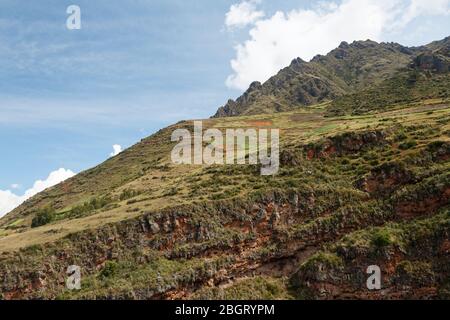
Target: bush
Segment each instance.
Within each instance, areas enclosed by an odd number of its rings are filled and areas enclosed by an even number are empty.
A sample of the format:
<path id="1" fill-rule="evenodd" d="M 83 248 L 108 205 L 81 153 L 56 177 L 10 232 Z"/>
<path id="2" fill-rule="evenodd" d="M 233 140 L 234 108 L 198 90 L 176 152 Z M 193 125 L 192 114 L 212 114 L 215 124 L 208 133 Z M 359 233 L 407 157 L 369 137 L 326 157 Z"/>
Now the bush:
<path id="1" fill-rule="evenodd" d="M 105 264 L 104 268 L 101 271 L 99 275 L 102 278 L 109 278 L 117 274 L 119 267 L 119 265 L 114 261 L 107 261 Z"/>
<path id="2" fill-rule="evenodd" d="M 427 145 L 427 150 L 431 152 L 435 152 L 439 150 L 441 148 L 446 147 L 446 142 L 442 141 L 433 141 Z"/>
<path id="3" fill-rule="evenodd" d="M 79 217 L 92 212 L 98 209 L 100 209 L 104 207 L 112 202 L 112 198 L 106 196 L 104 197 L 94 198 L 89 201 L 84 203 L 84 204 L 73 207 L 70 211 L 69 214 L 70 217 Z"/>
<path id="4" fill-rule="evenodd" d="M 375 232 L 372 238 L 372 244 L 375 246 L 379 248 L 385 247 L 391 244 L 392 242 L 392 240 L 390 234 L 385 230 L 379 230 Z"/>
<path id="5" fill-rule="evenodd" d="M 402 150 L 406 150 L 416 146 L 417 144 L 418 143 L 414 140 L 409 140 L 399 145 L 399 148 Z"/>
<path id="6" fill-rule="evenodd" d="M 40 209 L 32 220 L 31 228 L 32 227 L 33 228 L 48 224 L 48 223 L 52 222 L 55 218 L 55 211 L 54 209 L 50 207 L 45 207 L 47 208 Z"/>
<path id="7" fill-rule="evenodd" d="M 162 195 L 165 197 L 177 195 L 179 191 L 178 188 L 174 187 L 171 188 Z"/>
<path id="8" fill-rule="evenodd" d="M 343 266 L 343 262 L 342 258 L 333 253 L 325 252 L 321 251 L 315 254 L 304 263 L 301 265 L 301 269 L 306 270 L 311 269 L 316 270 L 318 265 L 322 265 L 328 269 L 338 269 L 342 267 Z"/>
<path id="9" fill-rule="evenodd" d="M 124 190 L 123 190 L 119 197 L 120 202 L 121 201 L 130 199 L 139 195 L 142 193 L 136 190 L 130 189 L 126 189 Z"/>
<path id="10" fill-rule="evenodd" d="M 408 138 L 406 134 L 404 132 L 400 132 L 396 135 L 395 140 L 396 141 L 402 141 L 407 139 Z"/>

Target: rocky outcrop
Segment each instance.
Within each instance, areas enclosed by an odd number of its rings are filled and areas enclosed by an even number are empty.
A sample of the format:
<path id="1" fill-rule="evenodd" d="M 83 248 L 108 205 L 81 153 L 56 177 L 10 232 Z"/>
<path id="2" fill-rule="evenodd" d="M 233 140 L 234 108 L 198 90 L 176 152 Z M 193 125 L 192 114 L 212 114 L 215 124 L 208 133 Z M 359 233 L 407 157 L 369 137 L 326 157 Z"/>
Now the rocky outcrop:
<path id="1" fill-rule="evenodd" d="M 376 146 L 379 146 L 388 143 L 387 139 L 387 132 L 377 130 L 375 131 L 353 132 L 335 136 L 328 138 L 323 141 L 305 146 L 304 149 L 309 160 L 314 159 L 328 158 L 332 156 L 340 156 L 348 154 L 354 154 L 366 149 Z"/>
<path id="2" fill-rule="evenodd" d="M 431 71 L 437 73 L 446 73 L 450 71 L 450 58 L 443 55 L 431 53 L 425 54 L 425 53 L 418 56 L 414 61 L 414 67 L 422 71 Z"/>
<path id="3" fill-rule="evenodd" d="M 336 244 L 331 251 L 320 252 L 307 260 L 291 278 L 291 285 L 297 289 L 300 296 L 307 299 L 447 299 L 450 293 L 447 280 L 450 275 L 450 255 L 448 239 L 450 228 L 449 221 L 445 214 L 440 214 L 418 225 L 414 223 L 396 225 L 396 230 L 402 234 L 401 243 L 393 238 L 385 242 L 376 242 L 367 230 L 361 236 L 368 236 L 357 242 L 351 243 L 343 242 Z M 367 287 L 368 277 L 373 274 L 369 266 L 379 267 L 381 289 Z M 419 227 L 421 232 L 416 232 Z"/>
<path id="4" fill-rule="evenodd" d="M 450 202 L 450 176 L 449 172 L 426 179 L 418 184 L 408 186 L 400 190 L 392 196 L 392 201 L 396 214 L 403 219 L 410 219 L 430 215 L 439 208 L 448 205 Z"/>
<path id="5" fill-rule="evenodd" d="M 235 101 L 230 98 L 224 106 L 219 108 L 214 116 L 214 117 L 218 117 L 237 116 L 244 112 L 245 106 L 250 104 L 255 103 L 262 93 L 262 86 L 260 82 L 255 81 L 249 86 L 248 90 Z"/>
<path id="6" fill-rule="evenodd" d="M 364 191 L 377 196 L 389 194 L 390 193 L 400 186 L 413 183 L 415 178 L 413 173 L 407 169 L 405 165 L 401 163 L 392 162 L 390 163 L 385 163 L 377 167 L 373 168 L 369 174 L 357 180 L 355 184 L 357 188 Z"/>
<path id="7" fill-rule="evenodd" d="M 103 269 L 107 261 L 132 261 L 138 265 L 149 263 L 154 259 L 154 251 L 160 252 L 171 259 L 183 259 L 195 257 L 211 257 L 217 250 L 222 255 L 245 251 L 247 246 L 253 250 L 276 236 L 276 229 L 303 218 L 297 208 L 305 206 L 297 200 L 304 195 L 273 192 L 245 202 L 239 201 L 220 201 L 212 205 L 182 206 L 159 212 L 150 212 L 138 218 L 106 226 L 94 231 L 86 231 L 71 235 L 55 243 L 25 249 L 18 253 L 3 253 L 0 257 L 0 291 L 5 299 L 42 298 L 54 298 L 64 290 L 66 270 L 69 265 L 78 265 L 82 267 L 84 277 L 95 274 Z M 151 289 L 136 298 L 153 298 L 160 291 Z M 200 283 L 215 277 L 215 272 L 205 274 L 197 279 Z M 180 288 L 189 284 L 179 283 Z M 172 287 L 166 290 L 173 290 L 178 287 Z"/>
<path id="8" fill-rule="evenodd" d="M 182 206 L 157 212 L 149 212 L 140 217 L 105 226 L 100 229 L 73 234 L 55 243 L 23 249 L 20 253 L 3 253 L 0 257 L 0 289 L 5 299 L 42 298 L 55 298 L 64 292 L 67 266 L 74 264 L 82 267 L 84 277 L 100 276 L 110 263 L 124 261 L 137 267 L 152 264 L 159 256 L 173 262 L 200 259 L 206 263 L 188 272 L 181 270 L 154 284 L 135 284 L 132 293 L 118 290 L 105 296 L 100 291 L 89 297 L 116 299 L 124 298 L 141 299 L 176 297 L 181 298 L 210 283 L 218 285 L 238 277 L 246 276 L 257 270 L 267 270 L 264 266 L 280 261 L 280 271 L 289 276 L 296 263 L 302 262 L 326 243 L 332 243 L 349 232 L 373 225 L 381 225 L 390 220 L 403 219 L 388 207 L 378 207 L 377 203 L 365 204 L 368 200 L 363 193 L 325 189 L 321 190 L 275 191 L 246 200 L 220 201 L 210 204 Z M 334 294 L 346 297 L 346 272 L 341 260 L 347 257 L 337 259 L 329 255 L 321 258 L 319 265 L 309 263 L 308 270 L 296 276 L 299 283 L 311 284 L 308 290 L 319 290 L 317 297 L 331 298 Z M 437 210 L 446 203 L 441 204 L 429 210 Z M 348 257 L 361 252 L 348 252 Z M 401 276 L 396 283 L 405 283 Z"/>
<path id="9" fill-rule="evenodd" d="M 438 49 L 426 51 L 418 55 L 414 60 L 412 66 L 422 71 L 429 71 L 437 73 L 446 73 L 450 71 L 450 44 L 447 38 L 443 40 L 441 45 L 436 48 Z"/>

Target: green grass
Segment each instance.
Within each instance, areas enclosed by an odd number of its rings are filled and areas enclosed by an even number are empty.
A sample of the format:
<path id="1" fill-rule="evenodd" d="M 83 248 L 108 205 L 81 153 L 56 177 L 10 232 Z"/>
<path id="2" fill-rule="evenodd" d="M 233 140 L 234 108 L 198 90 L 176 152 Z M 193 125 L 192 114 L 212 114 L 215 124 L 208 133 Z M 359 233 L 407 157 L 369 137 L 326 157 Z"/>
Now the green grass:
<path id="1" fill-rule="evenodd" d="M 192 295 L 191 299 L 210 300 L 287 300 L 294 299 L 288 288 L 286 279 L 280 278 L 274 278 L 262 276 L 254 276 L 256 277 L 245 278 L 236 282 L 230 286 L 205 288 L 197 291 Z"/>

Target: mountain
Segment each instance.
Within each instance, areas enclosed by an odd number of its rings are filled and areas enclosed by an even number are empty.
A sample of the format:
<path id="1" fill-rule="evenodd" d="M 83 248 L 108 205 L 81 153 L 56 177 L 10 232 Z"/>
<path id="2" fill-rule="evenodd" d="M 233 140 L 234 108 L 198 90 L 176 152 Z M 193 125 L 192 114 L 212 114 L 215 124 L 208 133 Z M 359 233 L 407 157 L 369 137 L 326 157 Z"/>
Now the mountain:
<path id="1" fill-rule="evenodd" d="M 396 44 L 379 44 L 369 41 L 344 44 L 326 56 L 318 56 L 308 63 L 297 60 L 263 85 L 253 84 L 245 101 L 237 99 L 243 115 L 202 120 L 204 128 L 215 128 L 223 132 L 228 128 L 280 128 L 280 169 L 276 176 L 261 176 L 259 165 L 174 165 L 169 157 L 176 142 L 170 142 L 174 129 L 193 129 L 193 121 L 183 121 L 161 130 L 107 161 L 35 196 L 0 220 L 0 299 L 335 299 L 450 299 L 450 205 L 450 117 L 448 43 L 447 39 L 418 48 L 406 48 Z M 382 290 L 369 291 L 366 286 L 367 267 L 377 265 L 382 273 Z M 69 265 L 81 266 L 81 290 L 69 291 L 65 285 Z M 317 95 L 302 107 L 295 93 L 303 92 L 305 100 L 310 86 L 317 89 Z M 280 103 L 275 113 L 270 101 Z M 260 110 L 255 101 L 266 102 Z"/>
<path id="2" fill-rule="evenodd" d="M 230 99 L 223 107 L 219 108 L 214 117 L 221 117 L 290 111 L 300 106 L 306 106 L 332 100 L 340 96 L 354 92 L 372 85 L 376 85 L 394 75 L 398 70 L 407 66 L 416 55 L 432 50 L 437 50 L 448 44 L 449 38 L 440 41 L 436 41 L 426 46 L 414 48 L 408 48 L 395 43 L 379 43 L 372 41 L 356 41 L 350 44 L 342 42 L 339 47 L 324 56 L 319 55 L 313 58 L 310 62 L 306 62 L 299 58 L 293 60 L 291 64 L 263 84 L 256 82 L 252 83 L 247 91 L 235 101 Z"/>
<path id="3" fill-rule="evenodd" d="M 391 77 L 381 81 L 380 83 L 373 84 L 362 90 L 336 98 L 327 109 L 329 114 L 335 115 L 354 114 L 361 114 L 373 111 L 385 110 L 389 108 L 400 107 L 403 105 L 415 103 L 428 99 L 436 98 L 444 100 L 450 98 L 450 86 L 448 86 L 450 79 L 450 41 L 448 38 L 443 41 L 433 43 L 426 48 L 422 49 L 420 53 L 413 58 L 407 66 L 396 71 Z"/>

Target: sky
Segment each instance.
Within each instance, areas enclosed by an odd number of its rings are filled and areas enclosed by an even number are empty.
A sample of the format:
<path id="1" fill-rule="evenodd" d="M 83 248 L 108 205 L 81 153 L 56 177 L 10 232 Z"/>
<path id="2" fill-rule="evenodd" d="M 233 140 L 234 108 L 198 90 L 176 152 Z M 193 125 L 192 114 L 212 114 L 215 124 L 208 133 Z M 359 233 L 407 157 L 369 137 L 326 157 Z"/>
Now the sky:
<path id="1" fill-rule="evenodd" d="M 411 46 L 421 45 L 450 35 L 450 0 L 343 0 L 329 1 L 293 0 L 190 0 L 131 0 L 127 1 L 47 0 L 32 1 L 18 0 L 0 0 L 0 216 L 31 196 L 73 175 L 98 164 L 156 131 L 179 120 L 209 117 L 230 98 L 236 98 L 255 80 L 263 82 L 297 56 L 307 61 L 317 54 L 325 54 L 344 41 L 365 40 L 392 41 Z M 71 4 L 80 7 L 81 29 L 69 29 L 66 22 L 70 15 L 66 11 Z"/>

